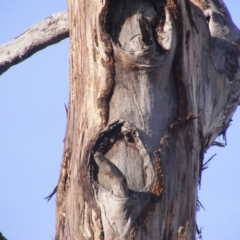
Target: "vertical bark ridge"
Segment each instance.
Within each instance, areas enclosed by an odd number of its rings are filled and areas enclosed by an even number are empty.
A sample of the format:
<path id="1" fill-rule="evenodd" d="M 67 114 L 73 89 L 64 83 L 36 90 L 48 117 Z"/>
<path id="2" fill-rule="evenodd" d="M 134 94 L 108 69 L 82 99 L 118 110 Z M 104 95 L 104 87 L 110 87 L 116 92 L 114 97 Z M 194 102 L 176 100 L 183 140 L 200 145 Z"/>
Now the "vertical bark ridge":
<path id="1" fill-rule="evenodd" d="M 106 85 L 104 89 L 102 91 L 100 96 L 97 100 L 97 104 L 99 109 L 101 109 L 100 113 L 102 121 L 102 127 L 105 127 L 107 125 L 109 117 L 109 102 L 111 98 L 114 88 L 114 77 L 115 73 L 114 64 L 113 49 L 110 36 L 108 33 L 108 29 L 107 28 L 109 24 L 109 13 L 111 5 L 111 1 L 110 0 L 106 0 L 104 5 L 99 15 L 99 23 L 101 40 L 103 43 L 104 48 L 103 50 L 106 55 L 106 59 L 102 58 L 101 60 L 102 64 L 106 70 Z"/>

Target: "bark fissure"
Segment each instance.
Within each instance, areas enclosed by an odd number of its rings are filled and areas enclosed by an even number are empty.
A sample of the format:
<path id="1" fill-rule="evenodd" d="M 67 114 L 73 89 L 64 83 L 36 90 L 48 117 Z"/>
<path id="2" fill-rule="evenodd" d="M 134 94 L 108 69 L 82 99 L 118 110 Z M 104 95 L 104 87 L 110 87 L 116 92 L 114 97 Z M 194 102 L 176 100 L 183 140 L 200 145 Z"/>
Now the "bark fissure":
<path id="1" fill-rule="evenodd" d="M 178 113 L 178 117 L 176 118 L 176 122 L 183 121 L 181 120 L 185 119 L 189 110 L 188 107 L 187 92 L 185 84 L 183 80 L 183 64 L 182 66 L 183 60 L 183 40 L 184 32 L 183 23 L 183 19 L 181 7 L 177 0 L 169 0 L 168 2 L 167 0 L 168 6 L 174 17 L 177 29 L 178 41 L 174 58 L 173 65 L 174 78 L 176 83 L 176 88 L 178 92 L 179 108 Z"/>
<path id="2" fill-rule="evenodd" d="M 114 89 L 114 78 L 115 74 L 114 63 L 113 49 L 111 41 L 110 36 L 108 33 L 107 28 L 109 24 L 109 17 L 110 5 L 111 1 L 110 0 L 106 0 L 101 12 L 100 11 L 99 17 L 99 21 L 101 40 L 103 43 L 104 48 L 103 50 L 106 55 L 106 57 L 101 59 L 103 67 L 106 69 L 106 85 L 104 89 L 102 91 L 100 97 L 98 97 L 97 102 L 98 108 L 102 109 L 101 110 L 100 114 L 102 119 L 102 127 L 105 127 L 107 125 L 109 117 L 109 102 Z"/>

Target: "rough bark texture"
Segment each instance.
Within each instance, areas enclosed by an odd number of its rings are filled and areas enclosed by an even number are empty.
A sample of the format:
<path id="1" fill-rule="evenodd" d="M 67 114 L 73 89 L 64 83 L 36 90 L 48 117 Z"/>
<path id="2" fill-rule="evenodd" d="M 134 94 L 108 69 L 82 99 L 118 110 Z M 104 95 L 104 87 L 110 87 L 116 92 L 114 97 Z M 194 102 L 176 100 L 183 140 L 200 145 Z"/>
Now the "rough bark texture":
<path id="1" fill-rule="evenodd" d="M 107 0 L 103 1 L 89 0 L 68 0 L 71 44 L 71 66 L 70 99 L 68 111 L 68 122 L 65 140 L 65 150 L 60 178 L 57 190 L 57 211 L 56 240 L 87 239 L 163 239 L 195 239 L 197 188 L 201 174 L 203 155 L 206 149 L 210 147 L 217 136 L 225 133 L 239 100 L 240 90 L 240 69 L 239 65 L 240 35 L 222 1 L 218 0 L 206 1 L 168 0 L 164 1 L 144 0 Z"/>
<path id="2" fill-rule="evenodd" d="M 38 51 L 43 49 L 48 46 L 57 43 L 69 36 L 68 16 L 67 12 L 59 12 L 61 13 L 56 13 L 30 28 L 10 42 L 0 46 L 0 75 L 9 69 L 10 67 L 19 63 L 31 56 Z"/>

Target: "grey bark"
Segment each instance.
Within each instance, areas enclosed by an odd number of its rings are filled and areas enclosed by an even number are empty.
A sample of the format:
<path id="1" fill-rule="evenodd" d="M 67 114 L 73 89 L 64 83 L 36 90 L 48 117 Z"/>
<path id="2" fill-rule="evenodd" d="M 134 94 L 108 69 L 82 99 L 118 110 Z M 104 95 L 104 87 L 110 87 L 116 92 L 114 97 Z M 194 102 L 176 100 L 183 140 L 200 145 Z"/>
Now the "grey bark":
<path id="1" fill-rule="evenodd" d="M 224 3 L 220 0 L 202 1 L 169 0 L 165 1 L 136 0 L 126 1 L 105 0 L 101 2 L 91 1 L 68 0 L 71 44 L 71 68 L 70 99 L 68 115 L 68 124 L 65 141 L 65 149 L 71 149 L 71 158 L 63 157 L 63 166 L 58 189 L 56 239 L 152 239 L 195 239 L 196 227 L 197 189 L 201 176 L 204 152 L 211 146 L 218 135 L 224 135 L 233 114 L 239 102 L 240 90 L 240 32 L 233 23 Z"/>
<path id="2" fill-rule="evenodd" d="M 19 63 L 31 56 L 38 51 L 39 51 L 50 45 L 57 43 L 65 38 L 69 37 L 68 15 L 67 12 L 60 12 L 48 17 L 42 21 L 35 25 L 30 28 L 10 42 L 0 46 L 0 75 L 7 71 L 10 67 Z"/>

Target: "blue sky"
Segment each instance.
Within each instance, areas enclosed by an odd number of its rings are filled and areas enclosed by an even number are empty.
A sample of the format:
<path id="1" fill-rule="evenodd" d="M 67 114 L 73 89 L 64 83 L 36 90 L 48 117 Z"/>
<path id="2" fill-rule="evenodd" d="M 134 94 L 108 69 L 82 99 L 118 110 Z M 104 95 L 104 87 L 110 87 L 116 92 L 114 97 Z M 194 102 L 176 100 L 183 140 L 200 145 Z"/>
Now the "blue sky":
<path id="1" fill-rule="evenodd" d="M 54 188 L 58 180 L 62 154 L 66 120 L 64 104 L 68 102 L 69 56 L 69 38 L 56 45 L 46 48 L 20 64 L 13 67 L 0 77 L 0 107 L 1 111 L 0 142 L 1 149 L 0 154 L 1 167 L 0 184 L 0 231 L 10 240 L 49 240 L 54 237 L 55 225 L 55 199 L 47 203 L 43 200 Z M 198 214 L 198 225 L 203 227 L 203 240 L 239 240 L 240 212 L 239 204 L 240 200 L 240 159 L 239 155 L 240 111 L 238 110 L 234 116 L 232 124 L 227 133 L 227 148 L 211 148 L 205 157 L 206 160 L 216 152 L 217 156 L 211 161 L 208 169 L 203 172 L 202 185 L 199 197 L 206 210 L 201 210 Z M 10 41 L 31 26 L 46 17 L 56 12 L 67 9 L 66 1 L 48 0 L 36 1 L 25 0 L 19 1 L 15 0 L 1 1 L 0 15 L 1 29 L 0 44 Z M 228 0 L 227 5 L 234 21 L 239 28 L 240 26 L 239 2 L 232 0 Z"/>

